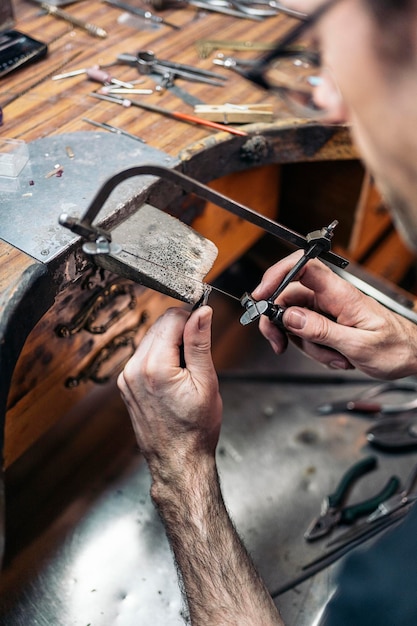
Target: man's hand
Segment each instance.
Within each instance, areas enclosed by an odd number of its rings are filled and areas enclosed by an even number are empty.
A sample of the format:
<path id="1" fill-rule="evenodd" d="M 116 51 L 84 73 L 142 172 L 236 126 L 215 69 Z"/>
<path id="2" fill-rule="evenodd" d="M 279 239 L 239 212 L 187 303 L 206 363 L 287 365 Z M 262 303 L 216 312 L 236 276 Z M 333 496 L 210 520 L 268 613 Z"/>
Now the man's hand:
<path id="1" fill-rule="evenodd" d="M 149 330 L 117 381 L 130 415 L 140 448 L 148 462 L 153 481 L 151 495 L 163 521 L 179 570 L 192 624 L 208 626 L 284 626 L 268 591 L 252 563 L 229 517 L 222 498 L 215 460 L 215 450 L 220 430 L 222 405 L 218 389 L 218 384 L 210 353 L 212 309 L 204 305 L 190 315 L 181 309 L 169 309 Z M 182 351 L 186 367 L 182 367 Z"/>
<path id="2" fill-rule="evenodd" d="M 205 305 L 191 314 L 179 308 L 169 309 L 149 330 L 118 379 L 118 385 L 129 412 L 139 445 L 153 472 L 163 460 L 164 470 L 181 471 L 184 457 L 197 456 L 205 452 L 213 456 L 218 439 L 221 422 L 222 404 L 218 389 L 218 383 L 211 356 L 211 327 L 212 311 Z M 186 367 L 181 366 L 182 350 Z"/>
<path id="3" fill-rule="evenodd" d="M 283 315 L 283 321 L 293 340 L 308 356 L 329 367 L 339 369 L 357 368 L 371 376 L 383 379 L 394 379 L 417 373 L 417 328 L 413 323 L 390 311 L 339 277 L 319 260 L 311 260 L 300 272 L 296 280 L 287 287 L 277 300 L 280 305 L 289 308 Z M 261 284 L 251 293 L 256 300 L 267 299 L 302 254 L 298 251 L 274 265 L 264 274 Z M 261 317 L 260 329 L 278 355 L 287 348 L 288 337 L 265 317 Z"/>

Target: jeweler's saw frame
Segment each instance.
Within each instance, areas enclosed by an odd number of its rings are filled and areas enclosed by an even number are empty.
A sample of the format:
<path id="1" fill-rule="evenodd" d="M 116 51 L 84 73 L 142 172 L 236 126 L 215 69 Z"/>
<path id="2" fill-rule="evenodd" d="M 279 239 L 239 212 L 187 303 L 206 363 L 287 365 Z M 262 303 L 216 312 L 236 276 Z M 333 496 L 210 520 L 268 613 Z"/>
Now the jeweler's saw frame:
<path id="1" fill-rule="evenodd" d="M 185 191 L 214 204 L 258 227 L 281 240 L 303 250 L 307 250 L 312 245 L 308 238 L 233 200 L 197 181 L 175 170 L 157 165 L 142 165 L 121 171 L 107 180 L 97 193 L 84 215 L 80 219 L 63 214 L 59 218 L 59 223 L 87 240 L 82 249 L 88 254 L 94 255 L 97 265 L 178 299 L 194 304 L 201 298 L 201 293 L 194 293 L 195 289 L 171 289 L 169 276 L 159 277 L 150 276 L 150 266 L 138 265 L 137 260 L 144 261 L 140 251 L 140 236 L 135 239 L 136 255 L 131 250 L 126 257 L 125 241 L 112 242 L 112 233 L 94 225 L 93 222 L 113 190 L 126 179 L 138 176 L 154 176 L 170 182 Z M 317 256 L 341 269 L 348 265 L 348 260 L 326 249 Z M 182 266 L 175 276 L 190 274 Z M 153 259 L 153 265 L 167 266 L 161 260 Z M 132 229 L 128 227 L 121 236 L 125 238 Z M 123 223 L 128 224 L 136 214 Z M 200 256 L 205 255 L 201 248 Z M 211 268 L 206 266 L 205 273 Z M 196 276 L 202 280 L 203 276 Z M 121 227 L 116 227 L 115 232 Z"/>

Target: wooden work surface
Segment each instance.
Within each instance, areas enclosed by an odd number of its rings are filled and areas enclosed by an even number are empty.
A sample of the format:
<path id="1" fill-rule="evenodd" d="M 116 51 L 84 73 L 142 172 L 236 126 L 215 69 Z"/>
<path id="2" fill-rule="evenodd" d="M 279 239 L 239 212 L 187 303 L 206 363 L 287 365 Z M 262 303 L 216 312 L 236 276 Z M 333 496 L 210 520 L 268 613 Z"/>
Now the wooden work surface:
<path id="1" fill-rule="evenodd" d="M 90 275 L 72 284 L 73 274 L 82 274 L 86 259 L 65 251 L 60 267 L 40 261 L 7 242 L 0 222 L 0 422 L 5 421 L 4 474 L 0 476 L 0 561 L 5 532 L 1 521 L 6 507 L 7 548 L 1 579 L 0 622 L 13 626 L 24 623 L 68 624 L 77 621 L 103 626 L 116 622 L 124 626 L 139 623 L 173 625 L 183 623 L 176 575 L 168 545 L 150 500 L 147 470 L 137 451 L 128 417 L 112 381 L 107 386 L 83 381 L 75 388 L 63 385 L 69 376 L 83 372 L 91 357 L 101 353 L 136 322 L 149 324 L 167 306 L 161 294 L 137 293 L 137 306 L 101 336 L 82 331 L 69 337 L 58 337 L 55 324 L 78 319 L 79 302 L 88 303 Z M 364 437 L 367 425 L 359 420 L 349 421 L 342 415 L 328 423 L 314 421 L 312 410 L 325 397 L 340 399 L 339 384 L 299 385 L 298 374 L 314 372 L 318 366 L 291 356 L 270 365 L 271 351 L 263 353 L 238 322 L 240 311 L 222 298 L 217 304 L 214 339 L 216 367 L 282 372 L 295 378 L 288 384 L 221 381 L 225 405 L 225 422 L 219 453 L 222 482 L 231 513 L 270 589 L 299 572 L 301 566 L 324 547 L 316 543 L 310 552 L 302 539 L 303 529 L 316 512 L 321 495 L 329 492 L 338 476 L 358 457 L 368 453 Z M 52 81 L 52 75 L 95 65 L 110 65 L 119 54 L 151 49 L 158 57 L 214 70 L 213 56 L 201 59 L 195 43 L 201 39 L 241 40 L 273 43 L 295 20 L 280 16 L 257 22 L 184 8 L 164 12 L 163 17 L 181 28 L 177 31 L 165 25 L 155 29 L 119 22 L 124 12 L 97 0 L 77 2 L 64 8 L 74 16 L 106 29 L 108 38 L 100 39 L 42 12 L 39 3 L 15 0 L 16 28 L 49 44 L 47 58 L 0 80 L 0 105 L 4 113 L 0 137 L 33 141 L 78 131 L 95 133 L 99 130 L 83 121 L 83 117 L 125 129 L 183 165 L 194 154 L 200 180 L 218 183 L 224 168 L 239 174 L 251 165 L 238 163 L 238 149 L 228 149 L 230 135 L 140 110 L 97 100 L 88 94 L 101 88 L 83 75 Z M 263 163 L 273 168 L 276 163 L 343 160 L 348 166 L 342 176 L 351 188 L 357 166 L 346 128 L 303 126 L 305 133 L 296 133 L 303 121 L 293 121 L 281 102 L 224 68 L 217 70 L 229 78 L 224 89 L 180 80 L 176 84 L 203 102 L 213 104 L 271 103 L 276 125 L 283 129 Z M 311 626 L 334 586 L 327 571 L 278 601 L 288 626 Z M 210 210 L 210 236 L 217 229 L 223 241 L 222 269 L 243 253 L 254 237 L 242 235 L 243 226 Z M 279 169 L 274 169 L 252 183 L 248 172 L 244 177 L 251 192 L 238 199 L 257 209 L 253 195 L 266 214 L 273 216 L 278 203 Z M 308 197 L 308 212 L 335 205 L 343 216 L 355 199 L 342 203 L 348 195 L 327 177 L 325 186 L 339 200 L 315 199 L 305 175 L 300 186 L 298 169 L 293 187 Z M 404 479 L 412 460 L 387 455 L 375 477 L 375 488 L 394 472 Z M 173 110 L 192 113 L 194 109 L 170 92 L 134 97 Z M 116 64 L 109 69 L 115 78 L 129 82 L 140 77 L 135 68 Z M 289 202 L 301 213 L 308 213 L 297 202 L 299 194 L 292 193 Z M 114 532 L 97 544 L 108 522 Z M 257 57 L 259 52 L 231 52 L 238 57 Z M 204 150 L 221 143 L 213 158 Z M 147 77 L 140 87 L 156 87 Z M 351 389 L 344 387 L 345 393 L 356 393 L 357 379 Z M 38 234 L 39 225 L 34 217 L 33 234 Z M 96 190 L 98 180 L 92 176 L 91 187 Z M 243 191 L 239 180 L 230 185 Z M 6 420 L 6 398 L 9 393 L 9 408 Z M 134 536 L 129 535 L 129 518 Z M 102 555 L 109 557 L 103 567 Z M 71 566 L 80 564 L 80 573 Z"/>
<path id="2" fill-rule="evenodd" d="M 272 42 L 295 20 L 281 16 L 259 22 L 200 11 L 193 8 L 164 11 L 163 17 L 181 28 L 177 31 L 165 25 L 154 28 L 142 20 L 140 28 L 119 24 L 124 12 L 99 1 L 78 2 L 63 8 L 79 19 L 94 23 L 107 31 L 108 37 L 104 39 L 94 37 L 62 20 L 46 14 L 37 3 L 26 0 L 16 0 L 13 4 L 16 21 L 15 28 L 48 44 L 49 52 L 46 58 L 7 76 L 0 80 L 0 104 L 3 114 L 3 124 L 0 128 L 0 139 L 21 139 L 28 143 L 44 137 L 76 131 L 97 132 L 98 129 L 83 121 L 83 117 L 117 126 L 143 138 L 148 144 L 176 158 L 184 148 L 219 134 L 215 130 L 174 120 L 132 107 L 128 108 L 91 98 L 90 92 L 101 89 L 101 85 L 90 81 L 83 75 L 61 80 L 52 80 L 53 75 L 77 69 L 113 63 L 119 53 L 153 50 L 160 58 L 194 65 L 208 69 L 216 69 L 212 62 L 215 53 L 205 59 L 200 58 L 196 45 L 198 39 L 227 39 Z M 220 104 L 225 102 L 240 103 L 270 102 L 274 106 L 277 116 L 289 114 L 280 111 L 281 103 L 276 97 L 270 97 L 229 70 L 218 68 L 219 72 L 228 76 L 227 85 L 221 88 L 179 80 L 178 85 L 206 103 Z M 192 113 L 192 108 L 170 92 L 135 97 L 174 110 Z M 10 262 L 1 293 L 0 306 L 4 301 L 3 295 L 15 290 L 21 279 L 20 265 Z M 115 78 L 126 81 L 141 79 L 136 69 L 122 65 L 115 65 L 109 69 Z M 10 246 L 2 241 L 0 229 L 0 258 L 10 259 Z M 143 77 L 144 81 L 141 87 L 156 87 L 151 79 Z M 260 53 L 242 52 L 239 56 L 254 57 Z M 30 265 L 30 257 L 24 260 Z"/>
<path id="3" fill-rule="evenodd" d="M 49 51 L 46 58 L 5 76 L 0 82 L 0 103 L 4 121 L 0 128 L 0 139 L 19 139 L 29 143 L 78 132 L 114 136 L 83 121 L 86 117 L 97 122 L 111 124 L 144 139 L 147 146 L 183 163 L 199 152 L 193 174 L 200 180 L 211 181 L 231 172 L 257 165 L 256 158 L 253 163 L 238 163 L 238 148 L 222 151 L 222 145 L 232 144 L 232 134 L 178 121 L 131 106 L 127 108 L 91 97 L 90 93 L 101 89 L 102 85 L 91 81 L 83 74 L 60 80 L 51 80 L 54 75 L 92 66 L 109 66 L 122 53 L 134 54 L 141 50 L 152 50 L 159 58 L 217 71 L 227 77 L 226 86 L 219 87 L 180 80 L 175 85 L 207 104 L 235 103 L 240 104 L 268 103 L 274 108 L 274 123 L 265 125 L 268 129 L 283 125 L 290 129 L 290 135 L 283 134 L 279 151 L 284 160 L 350 159 L 354 156 L 346 131 L 335 128 L 315 131 L 300 140 L 296 127 L 303 122 L 291 118 L 279 99 L 252 85 L 232 71 L 212 65 L 216 52 L 202 59 L 196 44 L 200 39 L 233 40 L 272 43 L 295 23 L 295 19 L 280 15 L 260 21 L 238 18 L 186 8 L 166 11 L 161 15 L 180 29 L 174 29 L 165 25 L 154 27 L 145 21 L 120 23 L 126 13 L 98 0 L 76 2 L 64 7 L 65 11 L 77 18 L 105 29 L 108 35 L 105 39 L 94 37 L 62 20 L 45 13 L 38 3 L 27 0 L 17 0 L 13 3 L 16 21 L 15 28 L 48 44 Z M 0 285 L 1 337 L 0 352 L 5 350 L 10 369 L 26 333 L 13 334 L 15 309 L 22 300 L 22 293 L 46 271 L 46 261 L 5 236 L 5 227 L 14 211 L 11 205 L 3 214 L 3 236 L 0 223 L 0 257 L 4 271 Z M 186 113 L 193 113 L 193 107 L 168 90 L 161 94 L 155 91 L 151 95 L 135 96 L 145 102 Z M 144 80 L 139 87 L 155 89 L 155 84 L 150 77 L 141 76 L 135 68 L 124 65 L 108 67 L 114 78 L 125 81 Z M 276 190 L 271 176 L 269 189 L 260 181 L 270 212 L 274 211 Z M 31 311 L 23 317 L 29 330 L 40 317 Z M 8 387 L 6 376 L 0 386 L 0 407 L 4 405 Z M 246 51 L 229 53 L 242 58 L 256 58 L 261 52 Z M 246 175 L 251 192 L 239 201 L 251 202 L 255 186 Z M 53 295 L 51 289 L 45 297 L 44 312 L 52 303 Z M 206 157 L 206 147 L 221 146 L 214 156 Z M 271 143 L 272 158 L 264 158 L 264 163 L 281 162 L 281 157 L 274 160 L 274 147 Z M 27 179 L 27 196 L 32 190 L 31 183 L 38 189 L 38 181 Z M 99 184 L 92 170 L 91 189 L 95 191 Z M 9 339 L 2 329 L 9 329 L 13 336 Z M 260 125 L 246 127 L 249 134 Z M 241 247 L 249 244 L 240 235 Z M 246 137 L 233 136 L 235 140 L 245 141 Z M 236 248 L 236 257 L 243 250 Z"/>
<path id="4" fill-rule="evenodd" d="M 176 157 L 183 148 L 216 132 L 210 129 L 184 123 L 132 107 L 124 108 L 116 104 L 95 100 L 89 96 L 90 92 L 99 90 L 101 86 L 82 75 L 60 80 L 51 80 L 53 75 L 96 65 L 111 65 L 122 52 L 134 54 L 140 50 L 151 50 L 161 59 L 179 62 L 218 72 L 229 77 L 224 88 L 179 80 L 175 83 L 206 104 L 272 103 L 277 116 L 288 114 L 279 110 L 281 105 L 276 97 L 267 97 L 264 91 L 255 87 L 231 71 L 213 65 L 214 52 L 206 59 L 200 58 L 196 44 L 199 39 L 241 40 L 272 43 L 295 20 L 283 16 L 273 17 L 260 22 L 200 11 L 192 7 L 166 11 L 158 14 L 181 28 L 177 30 L 164 25 L 153 28 L 145 21 L 140 22 L 141 28 L 119 23 L 124 11 L 98 1 L 81 2 L 66 6 L 65 10 L 78 18 L 95 24 L 107 30 L 108 38 L 100 39 L 89 35 L 82 30 L 43 12 L 38 4 L 24 0 L 17 0 L 15 4 L 16 28 L 48 44 L 49 53 L 47 58 L 3 78 L 0 84 L 0 105 L 3 109 L 4 123 L 0 131 L 1 138 L 20 138 L 27 142 L 49 135 L 80 130 L 95 130 L 81 118 L 87 117 L 96 121 L 110 123 L 142 137 L 148 144 Z M 191 113 L 194 109 L 168 91 L 134 98 L 171 109 Z M 141 76 L 134 67 L 115 65 L 108 69 L 114 78 L 124 81 L 144 80 L 140 87 L 155 89 L 155 84 L 149 77 Z M 243 52 L 218 51 L 242 57 L 255 58 L 260 52 Z"/>

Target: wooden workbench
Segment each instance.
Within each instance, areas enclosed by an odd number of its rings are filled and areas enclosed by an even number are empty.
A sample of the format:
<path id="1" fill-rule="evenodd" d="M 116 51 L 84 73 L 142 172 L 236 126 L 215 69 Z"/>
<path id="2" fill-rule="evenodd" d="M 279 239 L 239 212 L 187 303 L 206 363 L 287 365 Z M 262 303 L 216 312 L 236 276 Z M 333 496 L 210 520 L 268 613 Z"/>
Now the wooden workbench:
<path id="1" fill-rule="evenodd" d="M 158 158 L 168 155 L 174 167 L 204 182 L 214 181 L 215 188 L 272 217 L 277 213 L 280 163 L 331 160 L 350 160 L 355 156 L 345 128 L 324 129 L 289 118 L 279 99 L 267 95 L 232 72 L 218 67 L 227 77 L 226 86 L 222 88 L 180 80 L 175 84 L 206 103 L 271 103 L 276 118 L 273 124 L 247 126 L 248 137 L 241 137 L 170 119 L 157 114 L 94 99 L 90 93 L 101 89 L 101 85 L 88 80 L 84 74 L 60 80 L 51 80 L 55 74 L 96 65 L 111 65 L 120 53 L 151 49 L 158 57 L 210 69 L 216 69 L 212 64 L 214 53 L 203 59 L 199 55 L 198 40 L 209 38 L 273 42 L 294 20 L 280 16 L 259 22 L 203 12 L 188 8 L 164 13 L 165 18 L 178 26 L 178 31 L 164 25 L 153 29 L 142 20 L 140 29 L 120 22 L 121 11 L 102 2 L 79 2 L 65 8 L 75 17 L 102 26 L 108 33 L 107 39 L 99 39 L 43 12 L 37 4 L 21 0 L 15 4 L 16 28 L 48 43 L 49 52 L 46 58 L 3 78 L 0 87 L 0 104 L 3 110 L 3 125 L 0 129 L 0 137 L 24 140 L 28 146 L 45 139 L 77 133 L 108 134 L 83 121 L 85 117 L 124 129 L 145 140 L 147 146 L 158 149 Z M 75 283 L 86 270 L 67 261 L 78 247 L 72 245 L 50 261 L 32 251 L 31 242 L 17 240 L 17 244 L 6 237 L 0 244 L 3 271 L 1 298 L 3 309 L 2 322 L 4 361 L 7 365 L 2 381 L 0 405 L 3 413 L 12 373 L 15 377 L 9 397 L 6 427 L 5 460 L 6 468 L 56 420 L 43 405 L 53 402 L 46 390 L 56 388 L 59 380 L 47 376 L 47 363 L 51 360 L 46 353 L 34 363 L 30 355 L 44 344 L 44 325 L 30 340 L 15 372 L 14 364 L 29 332 L 60 294 L 65 303 L 65 289 Z M 214 206 L 203 212 L 199 207 L 193 226 L 218 244 L 220 252 L 215 271 L 216 275 L 238 258 L 260 235 L 241 220 L 219 213 Z M 192 108 L 170 91 L 137 97 L 170 109 L 192 112 Z M 120 81 L 142 80 L 140 87 L 155 89 L 155 83 L 148 77 L 139 75 L 136 68 L 115 64 L 108 70 Z M 41 181 L 23 179 L 19 193 L 23 196 L 35 195 Z M 28 379 L 28 370 L 32 381 L 43 380 L 44 390 L 34 396 L 27 392 L 37 384 L 22 385 L 19 380 Z M 42 419 L 33 419 L 33 403 L 39 402 L 39 396 L 43 397 Z M 6 196 L 5 202 L 11 204 L 2 226 L 15 224 L 7 218 L 13 214 L 13 195 Z M 51 314 L 50 332 L 61 320 L 61 306 Z M 51 178 L 51 202 L 58 193 L 59 178 Z M 16 336 L 16 312 L 20 306 L 25 311 L 19 323 L 20 331 Z M 170 191 L 155 194 L 165 209 Z M 63 402 L 66 409 L 82 391 L 78 389 Z M 99 184 L 92 170 L 90 189 L 95 193 Z M 258 53 L 243 52 L 239 56 L 254 58 Z M 156 306 L 150 322 L 160 311 L 163 304 Z M 116 171 L 120 167 L 114 153 L 105 158 L 114 158 Z M 126 216 L 118 209 L 116 220 Z M 75 160 L 89 155 L 75 154 Z M 28 240 L 34 232 L 30 224 Z"/>
<path id="2" fill-rule="evenodd" d="M 29 230 L 31 241 L 16 244 L 6 238 L 6 221 L 25 222 L 16 212 L 17 196 L 11 196 L 7 206 L 0 207 L 0 433 L 6 433 L 3 450 L 7 492 L 8 547 L 3 575 L 2 617 L 11 609 L 11 625 L 38 618 L 43 603 L 55 606 L 60 618 L 49 612 L 50 623 L 70 624 L 70 618 L 56 598 L 73 600 L 76 575 L 53 567 L 50 581 L 42 567 L 53 562 L 49 539 L 67 568 L 73 548 L 86 540 L 76 524 L 94 514 L 99 500 L 108 520 L 125 514 L 137 523 L 136 503 L 139 497 L 145 530 L 143 553 L 126 565 L 121 550 L 116 558 L 121 590 L 124 584 L 140 607 L 134 615 L 149 615 L 147 623 L 176 624 L 178 590 L 169 552 L 149 500 L 146 469 L 137 454 L 129 421 L 114 386 L 115 375 L 148 326 L 173 300 L 112 275 L 98 273 L 82 253 L 77 238 L 69 239 L 48 256 L 59 230 L 54 216 L 49 229 L 41 228 L 42 216 L 38 206 L 22 229 Z M 357 158 L 346 128 L 322 126 L 292 118 L 281 102 L 223 68 L 216 68 L 229 77 L 224 89 L 178 80 L 177 85 L 206 104 L 270 103 L 274 111 L 273 123 L 245 125 L 246 138 L 93 99 L 89 93 L 101 87 L 81 75 L 54 81 L 51 76 L 76 69 L 112 64 L 120 53 L 153 50 L 159 57 L 212 70 L 214 53 L 202 59 L 195 42 L 200 39 L 243 40 L 274 42 L 294 21 L 281 15 L 259 23 L 186 8 L 163 12 L 163 17 L 178 26 L 178 30 L 125 20 L 125 13 L 96 0 L 68 5 L 65 10 L 108 31 L 107 39 L 98 39 L 42 12 L 35 2 L 15 1 L 16 28 L 48 43 L 49 53 L 45 59 L 0 80 L 0 104 L 3 114 L 0 138 L 22 139 L 31 147 L 62 137 L 91 135 L 91 146 L 103 132 L 83 121 L 84 117 L 122 128 L 145 140 L 159 165 L 166 164 L 205 183 L 239 201 L 304 233 L 338 217 L 342 223 L 335 239 L 339 249 L 395 283 L 411 263 Z M 303 426 L 304 413 L 317 401 L 317 390 L 300 393 L 298 387 L 275 391 L 227 388 L 223 389 L 233 419 L 227 424 L 222 453 L 227 496 L 237 520 L 251 542 L 255 526 L 260 539 L 253 546 L 258 563 L 274 586 L 282 554 L 267 541 L 269 513 L 258 517 L 240 505 L 241 481 L 258 474 L 256 440 L 258 433 L 273 447 L 269 458 L 286 458 L 289 479 L 274 487 L 275 467 L 258 476 L 271 490 L 263 500 L 262 489 L 256 489 L 261 508 L 274 499 L 277 486 L 281 501 L 294 500 L 294 484 L 300 493 L 310 491 L 310 500 L 281 525 L 291 561 L 289 575 L 306 560 L 299 538 L 306 518 L 315 510 L 317 494 L 324 487 L 320 470 L 316 483 L 310 467 L 335 463 L 339 474 L 361 450 L 360 424 L 340 430 L 340 424 L 319 426 L 318 447 Z M 262 235 L 250 225 L 210 204 L 202 205 L 159 181 L 150 181 L 103 219 L 110 227 L 127 218 L 144 199 L 185 218 L 220 247 L 210 281 L 241 257 Z M 247 354 L 247 336 L 229 325 L 221 304 L 217 302 L 214 350 L 216 365 L 241 365 Z M 104 609 L 123 604 L 114 579 L 104 602 L 87 579 L 80 597 L 89 597 L 100 624 L 116 623 L 118 616 Z M 169 90 L 136 98 L 174 110 L 192 113 L 192 108 Z M 156 84 L 130 67 L 116 64 L 108 69 L 116 79 L 131 81 L 142 77 L 141 87 L 154 89 Z M 282 433 L 269 435 L 269 404 L 282 402 L 291 424 L 280 420 Z M 20 180 L 19 193 L 27 197 L 28 208 L 41 180 Z M 238 416 L 234 433 L 227 432 L 240 409 L 238 398 L 251 414 L 243 427 Z M 329 593 L 325 580 L 325 593 L 310 593 L 306 614 Z M 62 179 L 52 177 L 50 203 L 59 200 Z M 288 597 L 288 614 L 302 614 L 296 601 Z M 92 173 L 89 194 L 94 195 L 102 181 Z M 73 619 L 93 623 L 83 606 Z M 132 155 L 140 143 L 119 137 L 121 150 L 131 141 Z M 159 539 L 145 559 L 152 532 Z M 242 58 L 256 58 L 258 52 L 231 53 Z M 119 150 L 113 151 L 114 171 L 119 171 Z M 38 579 L 45 582 L 39 603 L 31 601 L 39 595 Z M 130 502 L 126 482 L 135 474 Z M 126 537 L 135 551 L 136 532 Z M 66 544 L 68 528 L 78 540 Z M 90 329 L 102 323 L 105 332 L 94 333 Z M 116 363 L 109 365 L 107 355 L 116 352 Z M 239 459 L 240 439 L 244 439 L 242 463 Z M 275 517 L 271 517 L 271 537 L 275 537 Z M 292 449 L 284 437 L 293 432 Z M 301 364 L 290 362 L 297 376 Z M 260 364 L 252 354 L 250 368 Z M 94 543 L 88 535 L 86 554 Z M 312 624 L 308 616 L 296 624 Z M 125 616 L 122 624 L 138 623 Z M 238 464 L 228 477 L 230 462 Z M 3 484 L 0 480 L 0 496 L 3 505 Z M 125 491 L 124 503 L 115 500 Z M 165 589 L 160 593 L 159 573 Z M 65 165 L 62 177 L 70 177 Z M 259 410 L 257 398 L 264 397 Z M 33 607 L 26 613 L 26 601 Z"/>
<path id="3" fill-rule="evenodd" d="M 143 139 L 175 168 L 271 217 L 284 215 L 290 227 L 305 226 L 303 233 L 341 217 L 340 250 L 358 259 L 373 246 L 374 238 L 364 246 L 364 235 L 369 235 L 367 207 L 371 204 L 377 219 L 371 228 L 381 235 L 391 226 L 385 213 L 381 227 L 381 208 L 373 189 L 363 188 L 363 171 L 345 127 L 328 128 L 292 118 L 281 102 L 223 68 L 216 69 L 229 77 L 223 88 L 177 80 L 177 85 L 206 104 L 270 103 L 275 114 L 273 123 L 245 125 L 248 137 L 241 137 L 174 120 L 132 107 L 127 108 L 92 98 L 89 94 L 101 88 L 83 75 L 52 81 L 52 76 L 75 69 L 112 64 L 120 53 L 151 49 L 158 57 L 213 70 L 214 53 L 201 59 L 196 42 L 201 39 L 242 40 L 274 42 L 294 21 L 282 15 L 258 22 L 184 8 L 164 12 L 162 16 L 179 27 L 178 31 L 166 26 L 151 29 L 150 24 L 119 20 L 124 12 L 98 1 L 79 2 L 64 8 L 74 16 L 98 25 L 108 31 L 107 39 L 97 39 L 41 11 L 38 4 L 21 0 L 15 1 L 16 28 L 48 43 L 49 53 L 45 59 L 3 78 L 0 83 L 0 104 L 3 114 L 0 138 L 22 139 L 30 146 L 39 141 L 74 133 L 103 133 L 82 120 L 86 117 L 124 129 Z M 10 486 L 35 469 L 25 458 L 33 446 L 52 431 L 63 416 L 66 424 L 79 404 L 97 396 L 97 382 L 84 374 L 92 369 L 91 356 L 102 355 L 127 332 L 124 347 L 131 348 L 147 327 L 173 301 L 135 285 L 117 284 L 117 277 L 97 275 L 84 258 L 75 239 L 45 261 L 4 237 L 5 215 L 0 213 L 0 265 L 0 424 L 5 423 L 4 466 L 10 476 Z M 219 275 L 259 239 L 260 233 L 241 220 L 219 211 L 218 207 L 194 205 L 157 181 L 142 189 L 135 200 L 152 200 L 159 209 L 171 208 L 182 217 L 182 208 L 192 226 L 217 243 L 220 253 L 211 278 Z M 128 311 L 101 335 L 91 335 L 85 327 L 67 337 L 58 336 L 58 325 L 75 319 L 79 311 L 90 305 L 90 296 L 98 297 L 95 313 L 105 304 L 111 321 L 121 299 Z M 378 248 L 377 272 L 395 282 L 410 264 L 410 257 L 400 245 L 394 232 L 389 268 L 384 251 Z M 192 108 L 171 91 L 136 97 L 171 110 L 192 112 Z M 131 81 L 140 78 L 135 68 L 116 64 L 108 69 L 118 80 Z M 112 226 L 135 210 L 135 203 L 129 202 L 109 218 Z M 58 197 L 58 178 L 51 180 L 51 201 Z M 27 179 L 22 192 L 29 196 L 37 181 Z M 153 80 L 144 76 L 140 87 L 155 89 Z M 13 220 L 13 195 L 7 208 L 7 223 Z M 249 51 L 232 54 L 251 59 L 260 54 Z M 100 440 L 100 426 L 95 426 L 90 440 Z M 91 175 L 91 195 L 97 191 L 98 182 Z M 37 222 L 35 214 L 30 225 L 36 240 Z M 76 373 L 80 382 L 74 387 L 67 383 Z M 218 354 L 229 351 L 227 342 L 218 348 Z M 110 372 L 109 378 L 113 380 L 121 364 Z M 115 286 L 115 300 L 107 290 Z M 38 245 L 48 248 L 48 237 Z"/>

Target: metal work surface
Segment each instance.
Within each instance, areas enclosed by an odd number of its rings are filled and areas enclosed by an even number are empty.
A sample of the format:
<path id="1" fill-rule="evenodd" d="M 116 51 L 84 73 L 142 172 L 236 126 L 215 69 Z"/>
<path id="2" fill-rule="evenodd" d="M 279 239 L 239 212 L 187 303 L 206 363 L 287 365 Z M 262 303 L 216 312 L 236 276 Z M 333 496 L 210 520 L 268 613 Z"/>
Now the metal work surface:
<path id="1" fill-rule="evenodd" d="M 17 179 L 0 177 L 0 218 L 2 239 L 42 262 L 47 262 L 74 240 L 74 236 L 59 225 L 58 218 L 64 212 L 83 214 L 99 188 L 110 176 L 130 167 L 151 163 L 155 163 L 169 167 L 176 161 L 161 151 L 127 137 L 104 132 L 86 132 L 69 133 L 38 139 L 28 144 L 29 160 Z M 142 176 L 125 181 L 113 192 L 99 218 L 105 217 L 136 196 L 150 183 L 150 177 Z M 53 174 L 58 165 L 63 168 L 61 176 Z"/>
<path id="2" fill-rule="evenodd" d="M 69 421 L 78 420 L 78 432 L 64 438 L 68 447 L 75 446 L 79 436 L 99 421 L 104 432 L 84 458 L 75 450 L 72 457 L 55 443 L 56 450 L 48 450 L 29 480 L 23 468 L 24 484 L 20 505 L 9 503 L 9 553 L 2 576 L 0 622 L 12 626 L 24 624 L 98 626 L 179 625 L 184 623 L 184 613 L 172 557 L 161 523 L 149 497 L 150 482 L 147 468 L 135 446 L 129 420 L 113 387 L 106 387 L 84 407 L 86 417 L 80 418 L 81 406 Z M 233 319 L 214 351 L 223 350 L 231 340 L 237 351 L 222 369 L 221 390 L 224 401 L 224 421 L 218 452 L 218 463 L 226 503 L 238 529 L 271 591 L 301 572 L 301 567 L 323 552 L 327 538 L 309 544 L 302 537 L 309 523 L 319 512 L 322 499 L 334 489 L 342 474 L 358 459 L 375 453 L 379 466 L 360 480 L 349 498 L 354 503 L 379 491 L 393 473 L 403 481 L 417 458 L 417 453 L 387 454 L 370 449 L 364 435 L 375 418 L 338 414 L 331 417 L 319 417 L 314 409 L 325 400 L 346 398 L 370 387 L 369 380 L 353 372 L 342 374 L 321 369 L 292 350 L 277 360 L 254 326 L 243 328 L 238 323 L 237 311 L 233 311 Z M 313 626 L 333 589 L 336 564 L 276 599 L 287 626 Z M 42 502 L 45 477 L 49 481 L 52 473 L 60 471 L 65 459 L 69 467 L 68 477 L 58 482 L 55 496 L 61 503 L 58 514 L 51 514 L 51 501 Z M 30 517 L 34 536 L 15 545 Z M 221 315 L 221 301 L 214 314 Z M 111 414 L 110 421 L 104 417 L 105 410 Z M 42 513 L 47 521 L 38 523 Z"/>

